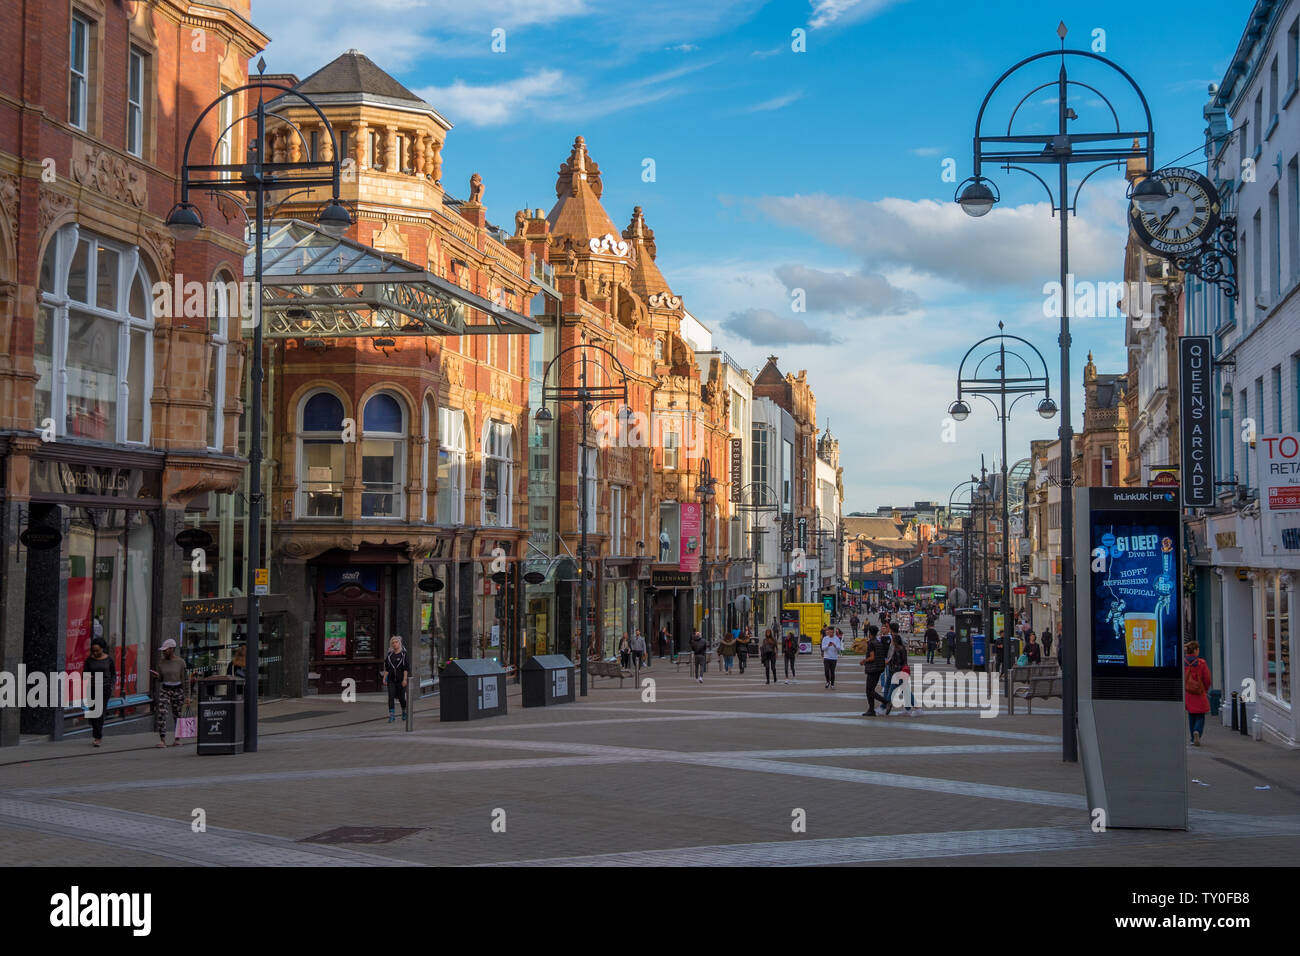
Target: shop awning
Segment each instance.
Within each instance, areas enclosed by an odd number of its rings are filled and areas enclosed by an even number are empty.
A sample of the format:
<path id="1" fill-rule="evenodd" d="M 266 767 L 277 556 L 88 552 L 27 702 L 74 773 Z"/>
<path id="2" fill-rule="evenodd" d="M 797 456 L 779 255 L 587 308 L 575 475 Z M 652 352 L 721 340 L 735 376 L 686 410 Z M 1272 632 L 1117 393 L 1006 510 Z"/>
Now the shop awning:
<path id="1" fill-rule="evenodd" d="M 498 305 L 402 259 L 347 238 L 334 238 L 319 228 L 299 220 L 276 220 L 269 222 L 263 244 L 262 316 L 266 338 L 335 338 L 494 334 L 532 334 L 541 328 L 529 318 Z M 255 275 L 255 254 L 250 245 L 243 270 L 248 277 Z"/>

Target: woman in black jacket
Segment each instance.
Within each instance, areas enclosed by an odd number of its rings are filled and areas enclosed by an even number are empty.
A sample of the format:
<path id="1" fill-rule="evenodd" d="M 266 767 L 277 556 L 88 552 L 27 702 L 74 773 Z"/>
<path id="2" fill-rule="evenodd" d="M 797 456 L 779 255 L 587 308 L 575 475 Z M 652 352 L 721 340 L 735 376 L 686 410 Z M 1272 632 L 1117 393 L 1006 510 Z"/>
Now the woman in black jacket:
<path id="1" fill-rule="evenodd" d="M 384 681 L 387 689 L 390 724 L 395 720 L 394 698 L 401 702 L 402 710 L 402 720 L 407 720 L 407 684 L 410 671 L 409 664 L 400 636 L 394 635 L 390 641 L 390 649 L 384 660 Z"/>
<path id="2" fill-rule="evenodd" d="M 97 681 L 102 674 L 102 684 L 93 687 L 94 700 L 99 716 L 89 718 L 92 731 L 92 746 L 97 747 L 101 746 L 108 699 L 112 696 L 116 677 L 114 662 L 107 651 L 107 645 L 103 638 L 97 637 L 92 640 L 88 656 L 83 667 L 83 674 L 92 681 Z M 86 700 L 88 706 L 92 701 Z"/>

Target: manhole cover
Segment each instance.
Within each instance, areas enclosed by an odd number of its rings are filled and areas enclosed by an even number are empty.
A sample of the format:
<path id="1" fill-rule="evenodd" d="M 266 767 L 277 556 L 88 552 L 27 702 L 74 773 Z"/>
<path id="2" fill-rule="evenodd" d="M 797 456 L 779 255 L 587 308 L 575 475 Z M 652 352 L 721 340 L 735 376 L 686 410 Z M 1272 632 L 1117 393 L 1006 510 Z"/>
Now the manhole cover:
<path id="1" fill-rule="evenodd" d="M 305 843 L 332 844 L 381 844 L 393 842 L 420 831 L 425 828 L 393 827 L 375 826 L 377 827 L 340 827 L 297 841 Z"/>
<path id="2" fill-rule="evenodd" d="M 335 712 L 314 710 L 302 712 L 285 714 L 272 717 L 259 718 L 261 723 L 269 723 L 288 722 L 324 716 L 330 716 Z"/>

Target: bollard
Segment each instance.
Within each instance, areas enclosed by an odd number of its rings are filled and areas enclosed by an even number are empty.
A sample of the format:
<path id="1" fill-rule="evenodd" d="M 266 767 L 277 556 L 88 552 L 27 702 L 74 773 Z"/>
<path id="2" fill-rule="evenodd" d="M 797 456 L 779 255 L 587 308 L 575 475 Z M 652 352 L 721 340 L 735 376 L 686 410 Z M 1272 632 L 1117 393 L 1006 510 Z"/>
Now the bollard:
<path id="1" fill-rule="evenodd" d="M 1241 735 L 1249 735 L 1249 725 L 1247 704 L 1244 699 L 1240 701 L 1240 731 Z"/>
<path id="2" fill-rule="evenodd" d="M 1235 691 L 1231 693 L 1231 729 L 1235 731 L 1239 730 L 1239 693 Z"/>

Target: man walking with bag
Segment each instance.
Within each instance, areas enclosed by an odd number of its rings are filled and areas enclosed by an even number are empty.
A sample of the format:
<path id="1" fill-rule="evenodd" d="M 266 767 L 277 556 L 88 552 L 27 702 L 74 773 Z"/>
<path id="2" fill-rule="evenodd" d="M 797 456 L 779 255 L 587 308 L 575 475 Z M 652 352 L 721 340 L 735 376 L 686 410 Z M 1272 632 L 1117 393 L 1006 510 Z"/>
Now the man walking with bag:
<path id="1" fill-rule="evenodd" d="M 868 640 L 866 654 L 863 663 L 866 675 L 866 690 L 868 709 L 862 716 L 873 717 L 877 715 L 875 706 L 878 699 L 883 706 L 886 702 L 885 698 L 877 693 L 876 689 L 884 672 L 888 651 L 887 644 L 879 639 L 879 628 L 875 625 L 867 625 Z"/>

